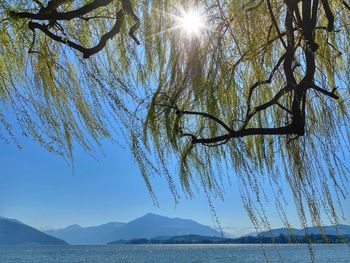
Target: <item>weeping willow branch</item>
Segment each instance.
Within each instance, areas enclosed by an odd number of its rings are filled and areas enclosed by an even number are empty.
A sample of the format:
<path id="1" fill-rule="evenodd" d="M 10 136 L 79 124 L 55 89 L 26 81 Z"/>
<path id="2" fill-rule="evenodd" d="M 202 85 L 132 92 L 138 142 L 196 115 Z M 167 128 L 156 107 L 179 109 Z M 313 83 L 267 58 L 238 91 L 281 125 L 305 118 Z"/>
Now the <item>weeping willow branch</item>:
<path id="1" fill-rule="evenodd" d="M 51 9 L 49 4 L 47 8 L 43 8 L 37 13 L 25 12 L 21 12 L 11 11 L 9 14 L 16 18 L 23 18 L 35 20 L 71 20 L 87 14 L 101 7 L 107 6 L 115 0 L 96 0 L 82 7 L 72 11 L 64 12 L 58 12 Z M 54 7 L 58 7 L 57 3 L 50 6 Z M 61 1 L 53 1 L 55 2 L 64 3 Z"/>
<path id="2" fill-rule="evenodd" d="M 124 12 L 120 11 L 116 13 L 116 22 L 115 24 L 110 31 L 102 36 L 98 44 L 95 46 L 91 48 L 86 48 L 67 39 L 60 36 L 54 34 L 49 30 L 47 25 L 43 25 L 35 22 L 30 21 L 28 24 L 29 29 L 33 30 L 38 29 L 39 29 L 46 35 L 52 39 L 58 42 L 65 44 L 70 47 L 82 53 L 84 58 L 89 58 L 90 56 L 95 54 L 101 51 L 106 45 L 108 40 L 112 39 L 115 36 L 120 32 L 120 29 L 124 20 Z"/>
<path id="3" fill-rule="evenodd" d="M 106 7 L 117 1 L 109 0 L 96 0 L 81 7 L 75 10 L 64 12 L 58 12 L 57 9 L 61 6 L 70 1 L 71 0 L 50 0 L 46 7 L 40 4 L 41 7 L 38 13 L 10 11 L 10 15 L 15 18 L 20 19 L 31 19 L 28 23 L 29 29 L 33 31 L 36 29 L 40 30 L 51 39 L 66 45 L 82 53 L 84 58 L 88 58 L 93 55 L 101 51 L 106 45 L 108 40 L 110 40 L 119 34 L 124 20 L 125 15 L 129 15 L 134 19 L 135 23 L 131 28 L 128 35 L 135 41 L 137 45 L 140 45 L 140 41 L 136 38 L 135 33 L 140 27 L 140 20 L 133 11 L 133 9 L 130 0 L 121 0 L 122 6 L 122 10 L 118 11 L 115 18 L 116 22 L 110 31 L 102 36 L 98 44 L 91 48 L 87 48 L 70 40 L 66 37 L 62 37 L 55 34 L 50 31 L 49 28 L 55 25 L 60 21 L 68 21 L 74 19 L 81 19 L 86 20 L 84 16 L 102 7 Z M 32 20 L 50 21 L 47 25 L 36 22 Z M 89 17 L 89 20 L 102 17 Z M 62 27 L 60 27 L 62 32 Z"/>
<path id="4" fill-rule="evenodd" d="M 246 102 L 247 112 L 243 125 L 239 130 L 235 131 L 230 128 L 231 124 L 226 124 L 224 120 L 205 112 L 183 110 L 177 112 L 177 114 L 186 115 L 195 115 L 205 117 L 214 121 L 224 128 L 228 133 L 226 134 L 209 138 L 198 138 L 198 135 L 187 133 L 184 135 L 191 137 L 193 144 L 200 144 L 209 145 L 212 143 L 227 143 L 229 139 L 242 138 L 247 136 L 282 135 L 292 135 L 303 136 L 305 133 L 306 113 L 306 106 L 307 90 L 313 89 L 331 98 L 338 100 L 340 97 L 335 94 L 336 88 L 331 92 L 321 88 L 314 84 L 314 77 L 316 69 L 315 54 L 319 47 L 315 42 L 315 34 L 316 30 L 322 28 L 317 25 L 319 10 L 319 1 L 302 1 L 302 8 L 303 15 L 301 17 L 297 4 L 292 1 L 286 1 L 287 9 L 285 21 L 286 31 L 282 34 L 278 23 L 274 15 L 270 1 L 266 1 L 271 18 L 279 39 L 287 51 L 279 59 L 266 80 L 258 81 L 250 87 Z M 247 128 L 250 124 L 251 119 L 261 112 L 267 110 L 275 105 L 281 108 L 290 115 L 290 123 L 286 126 L 271 128 L 265 127 Z M 266 102 L 257 106 L 252 111 L 252 97 L 254 92 L 259 86 L 271 84 L 274 76 L 279 69 L 283 64 L 286 85 L 278 91 L 276 95 Z M 304 63 L 306 67 L 304 76 L 298 83 L 295 74 L 297 67 L 293 66 L 301 63 L 296 61 L 295 54 L 298 48 L 302 46 L 300 41 L 296 46 L 295 39 L 295 32 L 300 32 L 305 46 L 303 49 L 305 59 Z M 327 31 L 334 31 L 334 17 L 327 0 L 321 0 L 328 22 Z M 292 93 L 293 100 L 290 108 L 282 106 L 279 102 L 284 96 Z M 274 43 L 272 40 L 263 45 L 266 48 Z M 243 56 L 234 67 L 235 69 L 243 60 Z M 296 17 L 297 24 L 292 20 Z"/>

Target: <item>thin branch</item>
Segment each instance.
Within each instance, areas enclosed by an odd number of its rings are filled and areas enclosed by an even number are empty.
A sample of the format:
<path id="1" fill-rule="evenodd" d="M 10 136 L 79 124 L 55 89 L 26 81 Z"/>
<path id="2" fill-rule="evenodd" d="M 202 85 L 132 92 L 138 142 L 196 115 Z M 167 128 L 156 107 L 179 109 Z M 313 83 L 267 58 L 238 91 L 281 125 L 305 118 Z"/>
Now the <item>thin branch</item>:
<path id="1" fill-rule="evenodd" d="M 350 11 L 350 6 L 349 3 L 348 5 L 346 1 L 342 1 L 343 5 Z"/>
<path id="2" fill-rule="evenodd" d="M 248 117 L 251 113 L 251 101 L 252 95 L 255 89 L 261 85 L 268 84 L 270 84 L 275 73 L 281 65 L 283 62 L 286 56 L 286 53 L 281 56 L 277 63 L 272 70 L 268 78 L 269 79 L 267 79 L 263 81 L 258 81 L 250 88 L 247 101 L 248 108 L 247 109 L 247 114 L 246 121 L 244 127 L 247 126 L 248 122 L 250 118 Z"/>
<path id="3" fill-rule="evenodd" d="M 330 92 L 322 88 L 321 88 L 314 84 L 314 85 L 311 86 L 311 88 L 319 92 L 321 92 L 321 93 L 330 97 L 337 100 L 341 98 L 339 96 L 335 94 L 336 89 L 334 89 Z"/>
<path id="4" fill-rule="evenodd" d="M 84 20 L 87 21 L 88 21 L 92 19 L 117 19 L 117 17 L 107 16 L 82 16 L 78 17 Z"/>
<path id="5" fill-rule="evenodd" d="M 225 129 L 229 132 L 233 132 L 233 130 L 221 120 L 217 117 L 213 115 L 207 113 L 194 111 L 187 111 L 177 110 L 176 114 L 181 115 L 195 115 L 200 116 L 206 118 L 207 118 L 216 122 L 219 124 Z"/>
<path id="6" fill-rule="evenodd" d="M 268 9 L 271 17 L 272 21 L 277 33 L 278 33 L 279 38 L 285 48 L 287 49 L 287 46 L 281 34 L 281 32 L 279 28 L 278 24 L 276 20 L 276 18 L 273 12 L 272 6 L 270 0 L 265 1 L 267 2 Z"/>
<path id="7" fill-rule="evenodd" d="M 292 111 L 287 108 L 278 102 L 276 102 L 277 107 L 278 106 L 285 111 L 292 115 L 293 114 Z"/>

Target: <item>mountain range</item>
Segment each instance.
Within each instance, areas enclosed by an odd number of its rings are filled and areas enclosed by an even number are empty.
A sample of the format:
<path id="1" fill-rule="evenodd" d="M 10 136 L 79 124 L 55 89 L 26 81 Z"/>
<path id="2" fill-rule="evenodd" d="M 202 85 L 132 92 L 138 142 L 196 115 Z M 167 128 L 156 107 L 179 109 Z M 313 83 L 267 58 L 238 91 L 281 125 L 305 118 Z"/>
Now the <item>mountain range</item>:
<path id="1" fill-rule="evenodd" d="M 87 245 L 92 245 L 105 244 L 113 239 L 115 235 L 115 231 L 120 227 L 122 227 L 126 223 L 116 222 L 112 222 L 97 226 L 85 227 L 75 224 L 62 229 L 53 230 L 49 230 L 43 231 L 47 234 L 66 241 L 70 244 Z"/>
<path id="2" fill-rule="evenodd" d="M 23 223 L 17 220 L 0 217 L 0 245 L 17 245 L 30 244 L 53 245 L 65 245 L 68 244 L 64 241 L 46 234 Z"/>
<path id="3" fill-rule="evenodd" d="M 35 244 L 44 244 L 63 245 L 68 243 L 74 245 L 95 245 L 111 243 L 127 243 L 132 242 L 141 243 L 145 242 L 150 243 L 154 242 L 159 243 L 176 243 L 187 242 L 194 243 L 199 242 L 230 243 L 253 243 L 262 240 L 267 243 L 276 238 L 279 238 L 281 242 L 288 239 L 289 234 L 297 237 L 296 240 L 303 242 L 305 234 L 304 229 L 291 229 L 281 228 L 256 234 L 254 233 L 235 239 L 223 238 L 218 231 L 208 226 L 202 225 L 192 220 L 176 218 L 171 218 L 153 214 L 148 214 L 127 223 L 116 222 L 112 222 L 98 226 L 84 227 L 77 225 L 71 225 L 63 229 L 49 230 L 42 232 L 14 219 L 9 219 L 0 217 L 0 245 Z M 324 234 L 329 236 L 335 242 L 337 242 L 339 233 L 349 239 L 350 233 L 350 226 L 345 225 L 323 226 Z M 315 242 L 319 242 L 322 238 L 320 229 L 316 227 L 308 227 L 307 230 L 309 234 L 314 236 Z"/>
<path id="4" fill-rule="evenodd" d="M 192 220 L 166 217 L 149 213 L 141 217 L 124 224 L 125 223 L 110 223 L 93 227 L 82 227 L 78 225 L 73 225 L 62 229 L 45 231 L 45 233 L 64 240 L 71 244 L 78 244 L 82 245 L 93 244 L 104 244 L 116 240 L 127 240 L 139 238 L 143 238 L 148 239 L 160 236 L 175 236 L 192 234 L 206 236 L 220 236 L 219 232 L 208 226 L 202 225 Z"/>
<path id="5" fill-rule="evenodd" d="M 340 235 L 338 234 L 345 235 L 350 235 L 350 226 L 346 225 L 344 225 L 338 224 L 340 225 L 332 226 L 324 226 L 322 230 L 325 233 L 321 233 L 321 232 L 320 228 L 316 227 L 307 227 L 306 229 L 309 235 L 319 235 L 323 234 L 335 236 Z M 291 229 L 285 228 L 281 228 L 277 229 L 273 229 L 270 231 L 260 232 L 262 233 L 257 234 L 257 236 L 266 237 L 277 237 L 281 235 L 288 236 L 305 236 L 305 231 L 304 229 L 300 229 L 292 228 Z"/>

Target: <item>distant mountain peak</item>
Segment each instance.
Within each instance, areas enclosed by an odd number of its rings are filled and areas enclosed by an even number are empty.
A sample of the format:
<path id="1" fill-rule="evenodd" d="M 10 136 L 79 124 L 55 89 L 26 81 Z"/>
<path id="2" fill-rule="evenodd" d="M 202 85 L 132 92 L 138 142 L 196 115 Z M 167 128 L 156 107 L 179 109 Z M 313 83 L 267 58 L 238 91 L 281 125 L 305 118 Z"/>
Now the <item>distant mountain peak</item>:
<path id="1" fill-rule="evenodd" d="M 125 223 L 117 222 L 108 222 L 108 223 L 96 226 L 83 227 L 77 224 L 71 225 L 61 229 L 48 230 L 44 232 L 55 237 L 60 238 L 65 240 L 71 244 L 78 245 L 92 245 L 105 244 L 112 240 L 114 231 L 119 227 L 123 226 Z"/>
<path id="2" fill-rule="evenodd" d="M 200 224 L 195 221 L 187 219 L 176 218 L 172 218 L 152 213 L 147 213 L 145 215 L 135 219 L 126 224 L 115 231 L 114 240 L 118 240 L 123 239 L 128 240 L 136 238 L 143 238 L 150 239 L 159 236 L 170 236 L 187 235 L 194 234 L 206 236 L 220 236 L 220 233 L 211 227 Z"/>
<path id="3" fill-rule="evenodd" d="M 165 218 L 169 218 L 168 217 L 156 214 L 152 213 L 148 213 L 143 216 L 141 217 L 150 217 L 163 218 L 161 217 Z"/>
<path id="4" fill-rule="evenodd" d="M 193 222 L 197 223 L 196 221 L 189 219 L 185 219 L 176 217 L 172 217 L 156 214 L 152 213 L 148 213 L 143 216 L 137 218 L 133 220 L 132 221 L 144 218 L 151 219 L 156 219 L 173 220 L 177 220 Z"/>
<path id="5" fill-rule="evenodd" d="M 80 229 L 83 227 L 77 224 L 73 224 L 68 226 L 64 229 Z"/>

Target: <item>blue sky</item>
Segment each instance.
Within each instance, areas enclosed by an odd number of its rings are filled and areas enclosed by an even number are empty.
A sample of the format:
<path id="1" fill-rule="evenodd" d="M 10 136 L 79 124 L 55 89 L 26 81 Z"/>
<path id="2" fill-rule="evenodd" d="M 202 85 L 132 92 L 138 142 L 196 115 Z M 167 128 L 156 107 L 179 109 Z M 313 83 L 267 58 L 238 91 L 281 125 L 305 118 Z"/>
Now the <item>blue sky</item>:
<path id="1" fill-rule="evenodd" d="M 20 150 L 14 145 L 0 142 L 0 165 L 1 169 L 0 186 L 0 216 L 19 219 L 27 224 L 43 229 L 49 227 L 63 227 L 75 223 L 85 226 L 102 224 L 111 221 L 119 221 L 126 222 L 150 212 L 171 217 L 189 218 L 210 226 L 215 226 L 205 195 L 201 192 L 195 195 L 195 199 L 187 199 L 183 194 L 179 203 L 175 204 L 166 182 L 165 178 L 156 177 L 151 179 L 159 204 L 159 208 L 154 205 L 136 165 L 133 161 L 130 153 L 116 144 L 104 143 L 104 154 L 99 154 L 96 161 L 83 151 L 75 150 L 75 171 L 61 158 L 48 152 L 36 143 L 28 139 L 22 142 L 24 149 Z M 243 207 L 235 180 L 233 175 L 230 186 L 227 182 L 225 200 L 213 200 L 220 222 L 226 231 L 240 234 L 251 230 L 252 226 Z M 274 207 L 273 202 L 267 204 L 266 209 L 270 218 L 272 227 L 279 227 L 281 224 Z M 290 220 L 293 225 L 298 226 L 298 222 L 295 210 L 291 206 L 288 210 Z M 347 219 L 344 223 L 350 223 L 350 202 L 348 201 L 343 204 Z"/>

